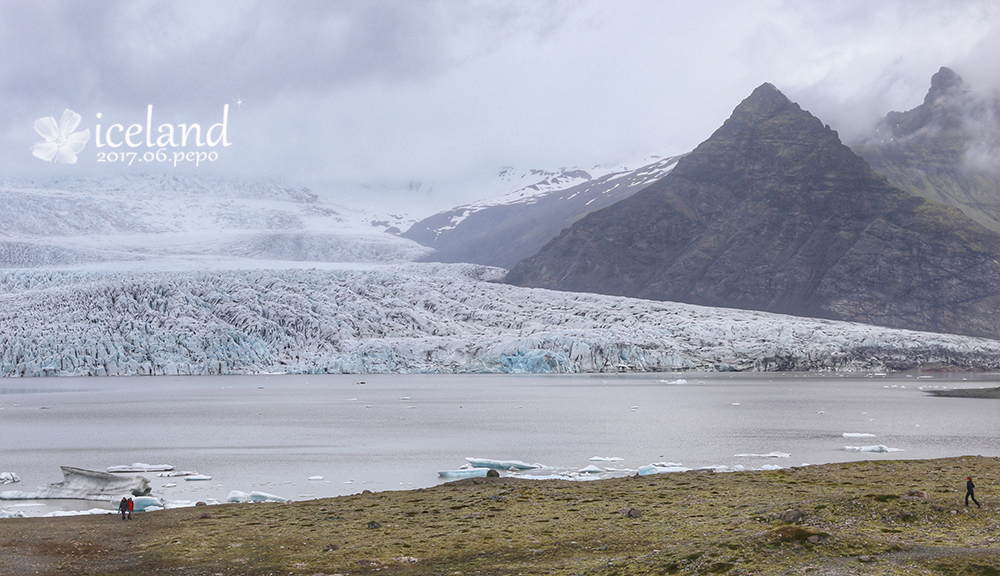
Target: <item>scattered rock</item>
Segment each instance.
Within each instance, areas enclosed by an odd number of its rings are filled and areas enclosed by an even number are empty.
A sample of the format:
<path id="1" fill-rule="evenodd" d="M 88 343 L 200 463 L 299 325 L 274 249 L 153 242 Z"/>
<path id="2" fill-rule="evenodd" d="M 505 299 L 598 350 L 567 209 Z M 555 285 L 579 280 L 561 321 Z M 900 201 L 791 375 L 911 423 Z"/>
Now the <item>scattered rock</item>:
<path id="1" fill-rule="evenodd" d="M 207 506 L 207 503 L 202 501 L 198 501 L 195 505 L 196 507 L 199 506 Z"/>
<path id="2" fill-rule="evenodd" d="M 946 510 L 945 507 L 937 504 L 933 504 L 929 506 L 933 511 L 938 512 L 943 512 Z"/>
<path id="3" fill-rule="evenodd" d="M 805 514 L 800 510 L 796 509 L 792 509 L 784 512 L 781 516 L 781 520 L 790 523 L 796 523 L 801 521 Z"/>
<path id="4" fill-rule="evenodd" d="M 820 535 L 815 534 L 811 536 L 809 536 L 806 540 L 809 542 L 814 544 L 819 543 L 820 539 Z"/>
<path id="5" fill-rule="evenodd" d="M 382 524 L 376 521 L 370 521 L 366 526 L 370 529 L 378 529 L 382 527 Z"/>
<path id="6" fill-rule="evenodd" d="M 632 507 L 627 507 L 619 510 L 619 512 L 627 517 L 636 519 L 641 518 L 641 512 L 639 509 Z"/>
<path id="7" fill-rule="evenodd" d="M 488 469 L 486 476 L 488 477 L 495 478 L 500 476 L 498 471 L 494 469 L 490 469 L 489 471 Z"/>
<path id="8" fill-rule="evenodd" d="M 201 514 L 199 518 L 202 519 L 208 519 L 212 518 L 212 517 L 211 513 L 207 512 L 206 512 L 202 514 Z"/>
<path id="9" fill-rule="evenodd" d="M 367 489 L 366 489 L 364 490 L 363 490 L 361 494 L 364 495 L 369 495 L 373 492 Z"/>
<path id="10" fill-rule="evenodd" d="M 874 562 L 874 558 L 868 555 L 862 555 L 857 558 L 860 562 L 867 563 Z"/>
<path id="11" fill-rule="evenodd" d="M 915 497 L 923 499 L 927 499 L 928 495 L 926 491 L 918 490 L 911 490 L 906 494 L 909 496 Z"/>
<path id="12" fill-rule="evenodd" d="M 326 552 L 339 550 L 339 546 L 336 544 L 331 544 L 333 543 L 325 545 L 322 551 Z"/>

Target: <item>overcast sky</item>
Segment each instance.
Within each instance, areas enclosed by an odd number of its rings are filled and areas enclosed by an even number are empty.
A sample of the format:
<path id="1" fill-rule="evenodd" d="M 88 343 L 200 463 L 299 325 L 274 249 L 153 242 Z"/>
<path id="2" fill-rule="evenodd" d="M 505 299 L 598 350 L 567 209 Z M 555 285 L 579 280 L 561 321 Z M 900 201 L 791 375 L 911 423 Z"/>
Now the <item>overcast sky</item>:
<path id="1" fill-rule="evenodd" d="M 96 124 L 146 125 L 148 105 L 153 105 L 152 131 L 164 124 L 221 124 L 228 103 L 227 138 L 231 146 L 167 148 L 166 152 L 216 151 L 217 159 L 197 168 L 194 173 L 278 177 L 315 186 L 424 182 L 449 202 L 478 200 L 479 191 L 460 186 L 507 165 L 520 169 L 617 163 L 652 154 L 686 153 L 709 136 L 756 86 L 767 81 L 849 138 L 889 111 L 910 109 L 921 102 L 934 72 L 948 65 L 979 91 L 1000 87 L 1000 4 L 993 0 L 683 1 L 574 0 L 128 1 L 0 1 L 0 163 L 7 175 L 40 178 L 175 170 L 170 162 L 122 163 L 97 162 L 102 152 L 153 152 L 137 134 L 138 147 L 97 147 Z M 35 120 L 52 115 L 58 121 L 67 107 L 82 115 L 77 131 L 92 131 L 75 164 L 48 163 L 31 155 L 32 146 L 43 139 L 34 129 Z"/>

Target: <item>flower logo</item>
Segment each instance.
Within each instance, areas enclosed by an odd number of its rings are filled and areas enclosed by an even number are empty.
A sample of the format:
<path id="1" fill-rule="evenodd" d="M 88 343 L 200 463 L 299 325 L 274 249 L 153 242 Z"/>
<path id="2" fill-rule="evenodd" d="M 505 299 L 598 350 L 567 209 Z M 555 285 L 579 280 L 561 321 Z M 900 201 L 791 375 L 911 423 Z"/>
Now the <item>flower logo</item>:
<path id="1" fill-rule="evenodd" d="M 63 113 L 59 123 L 52 117 L 41 118 L 35 121 L 34 130 L 46 140 L 36 143 L 32 148 L 32 154 L 36 157 L 45 161 L 71 164 L 76 163 L 78 154 L 84 147 L 90 136 L 90 129 L 79 132 L 74 132 L 81 120 L 81 116 L 67 108 Z"/>

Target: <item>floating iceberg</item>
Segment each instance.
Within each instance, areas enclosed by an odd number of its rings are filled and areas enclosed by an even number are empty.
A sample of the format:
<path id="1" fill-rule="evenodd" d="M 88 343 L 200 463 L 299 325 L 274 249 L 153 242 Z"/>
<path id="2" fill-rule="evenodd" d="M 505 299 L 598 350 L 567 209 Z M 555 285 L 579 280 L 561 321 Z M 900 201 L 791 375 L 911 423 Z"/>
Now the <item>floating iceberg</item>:
<path id="1" fill-rule="evenodd" d="M 846 432 L 841 435 L 846 438 L 874 437 L 877 435 L 870 433 L 854 433 Z"/>
<path id="2" fill-rule="evenodd" d="M 487 468 L 507 470 L 526 470 L 540 468 L 543 466 L 537 464 L 529 464 L 521 461 L 511 460 L 506 461 L 467 457 L 466 459 L 471 466 L 478 468 Z"/>
<path id="3" fill-rule="evenodd" d="M 596 465 L 589 465 L 581 469 L 577 472 L 588 474 L 599 473 L 604 472 L 604 470 Z"/>
<path id="4" fill-rule="evenodd" d="M 620 457 L 604 457 L 594 456 L 589 459 L 590 461 L 601 462 L 614 462 L 621 461 L 624 459 Z"/>
<path id="5" fill-rule="evenodd" d="M 174 471 L 172 470 L 170 471 L 161 472 L 156 476 L 161 477 L 173 477 L 194 476 L 200 474 L 195 471 Z"/>
<path id="6" fill-rule="evenodd" d="M 195 474 L 193 475 L 189 475 L 185 477 L 185 481 L 207 481 L 212 479 L 212 477 L 208 475 L 200 474 Z"/>
<path id="7" fill-rule="evenodd" d="M 883 453 L 902 452 L 902 449 L 888 447 L 884 445 L 871 445 L 869 446 L 843 446 L 845 451 L 875 453 Z"/>
<path id="8" fill-rule="evenodd" d="M 23 518 L 27 515 L 22 511 L 12 511 L 5 509 L 0 508 L 0 519 L 13 518 Z"/>
<path id="9" fill-rule="evenodd" d="M 773 451 L 766 454 L 752 454 L 754 453 L 738 454 L 734 455 L 734 457 L 764 458 L 789 458 L 791 454 Z"/>
<path id="10" fill-rule="evenodd" d="M 44 515 L 46 517 L 60 517 L 73 516 L 96 515 L 117 514 L 117 510 L 97 508 L 93 508 L 85 511 L 73 510 L 62 510 L 54 511 Z"/>
<path id="11" fill-rule="evenodd" d="M 15 474 L 11 472 L 0 472 L 0 484 L 5 484 L 18 482 L 20 481 L 19 477 Z"/>
<path id="12" fill-rule="evenodd" d="M 142 463 L 134 463 L 130 465 L 125 465 L 111 466 L 107 468 L 107 473 L 143 473 L 174 470 L 174 466 L 165 464 L 159 464 L 153 465 Z"/>
<path id="13" fill-rule="evenodd" d="M 677 463 L 668 462 L 664 463 L 657 463 L 638 467 L 638 474 L 643 476 L 648 475 L 664 473 L 669 473 L 686 472 L 691 470 L 690 468 L 684 467 Z"/>
<path id="14" fill-rule="evenodd" d="M 0 500 L 41 499 L 65 499 L 106 500 L 116 495 L 129 494 L 136 496 L 146 495 L 150 492 L 149 481 L 141 476 L 119 476 L 104 472 L 87 470 L 66 466 L 61 467 L 64 478 L 62 482 L 39 486 L 36 492 L 10 491 L 0 492 Z"/>

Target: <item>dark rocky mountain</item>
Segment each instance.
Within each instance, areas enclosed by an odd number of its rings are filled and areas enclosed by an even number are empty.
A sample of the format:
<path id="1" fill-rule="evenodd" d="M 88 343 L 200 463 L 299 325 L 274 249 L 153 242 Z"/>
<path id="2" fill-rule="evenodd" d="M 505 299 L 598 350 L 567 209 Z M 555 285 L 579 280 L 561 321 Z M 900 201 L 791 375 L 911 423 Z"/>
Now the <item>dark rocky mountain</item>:
<path id="1" fill-rule="evenodd" d="M 535 255 L 515 265 L 504 281 L 516 285 L 591 292 L 863 322 L 893 327 L 994 337 L 1000 336 L 1000 236 L 969 219 L 957 209 L 921 198 L 894 187 L 840 141 L 838 134 L 768 84 L 763 84 L 741 103 L 720 129 L 681 160 L 669 175 L 629 198 L 581 219 Z"/>
<path id="2" fill-rule="evenodd" d="M 628 197 L 667 174 L 677 163 L 679 156 L 656 159 L 637 169 L 622 169 L 599 175 L 583 170 L 566 171 L 555 174 L 543 174 L 543 179 L 511 193 L 500 199 L 479 202 L 436 214 L 414 224 L 402 236 L 434 249 L 424 260 L 439 262 L 466 262 L 508 268 L 536 252 L 563 229 L 571 225 L 589 212 L 608 206 Z"/>
<path id="3" fill-rule="evenodd" d="M 913 194 L 960 208 L 967 215 L 994 231 L 1000 231 L 1000 114 L 1000 97 L 976 94 L 953 70 L 943 67 L 931 78 L 931 86 L 922 104 L 906 112 L 890 112 L 880 124 L 873 138 L 852 147 L 877 171 L 885 175 L 891 183 Z"/>

